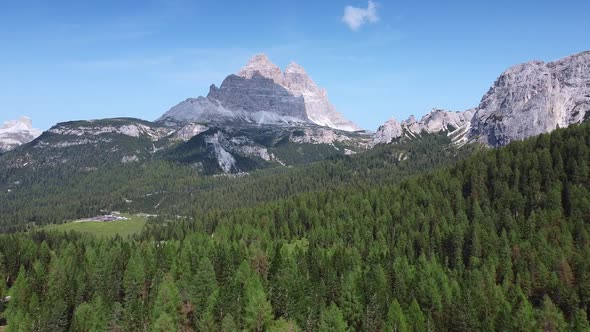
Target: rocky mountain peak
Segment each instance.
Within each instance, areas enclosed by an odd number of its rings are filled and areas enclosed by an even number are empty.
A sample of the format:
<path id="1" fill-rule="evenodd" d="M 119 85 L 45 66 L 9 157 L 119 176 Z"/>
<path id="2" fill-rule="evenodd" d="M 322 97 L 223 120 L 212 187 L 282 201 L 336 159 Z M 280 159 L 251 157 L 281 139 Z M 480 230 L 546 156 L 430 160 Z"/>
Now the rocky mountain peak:
<path id="1" fill-rule="evenodd" d="M 300 65 L 292 61 L 287 66 L 285 70 L 285 74 L 294 74 L 307 75 L 307 74 L 304 68 Z"/>
<path id="2" fill-rule="evenodd" d="M 283 74 L 278 66 L 271 62 L 269 58 L 264 54 L 258 54 L 250 58 L 245 66 L 241 68 L 237 75 L 245 78 L 249 79 L 256 75 L 272 79 L 278 84 L 281 84 Z"/>
<path id="3" fill-rule="evenodd" d="M 42 131 L 38 129 L 33 128 L 31 119 L 23 116 L 17 120 L 13 120 L 5 121 L 3 125 L 0 128 L 0 152 L 4 152 L 12 149 L 18 146 L 29 142 L 41 135 Z"/>
<path id="4" fill-rule="evenodd" d="M 310 123 L 346 131 L 356 131 L 361 129 L 353 123 L 342 116 L 329 101 L 326 90 L 317 86 L 315 82 L 310 78 L 303 67 L 292 61 L 283 72 L 263 54 L 258 54 L 249 59 L 248 63 L 238 71 L 237 75 L 229 75 L 218 88 L 212 84 L 207 98 L 190 99 L 175 106 L 162 116 L 159 121 L 172 124 L 180 124 L 188 122 L 244 122 L 264 124 L 301 123 Z"/>
<path id="5" fill-rule="evenodd" d="M 268 64 L 273 65 L 272 63 L 266 54 L 262 53 L 252 56 L 249 60 L 248 63 L 248 65 L 264 64 Z"/>
<path id="6" fill-rule="evenodd" d="M 371 146 L 374 146 L 378 144 L 385 144 L 389 143 L 403 135 L 403 129 L 400 123 L 393 117 L 387 121 L 382 125 L 378 128 L 377 132 L 373 135 L 373 141 L 371 142 Z"/>
<path id="7" fill-rule="evenodd" d="M 326 90 L 318 86 L 309 76 L 303 67 L 295 62 L 291 62 L 285 69 L 284 73 L 275 65 L 271 63 L 267 57 L 263 55 L 257 55 L 250 59 L 247 65 L 239 71 L 238 76 L 246 78 L 252 78 L 257 74 L 270 79 L 284 88 L 294 96 L 303 98 L 305 106 L 305 111 L 309 122 L 319 125 L 347 131 L 354 131 L 361 130 L 357 125 L 347 119 L 335 109 L 328 99 Z"/>

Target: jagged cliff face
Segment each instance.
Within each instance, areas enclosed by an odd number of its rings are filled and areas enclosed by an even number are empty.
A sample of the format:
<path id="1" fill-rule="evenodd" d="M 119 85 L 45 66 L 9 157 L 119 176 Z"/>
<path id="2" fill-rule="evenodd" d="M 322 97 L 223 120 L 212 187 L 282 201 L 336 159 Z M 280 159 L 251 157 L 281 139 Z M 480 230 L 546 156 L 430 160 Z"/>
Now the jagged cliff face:
<path id="1" fill-rule="evenodd" d="M 40 135 L 43 131 L 33 128 L 31 119 L 26 117 L 22 117 L 17 120 L 6 121 L 0 129 L 0 153 L 13 149 L 18 146 L 30 142 Z"/>
<path id="2" fill-rule="evenodd" d="M 400 123 L 393 117 L 378 128 L 373 137 L 372 141 L 371 146 L 374 146 L 378 144 L 385 144 L 393 142 L 394 140 L 403 137 L 403 130 Z"/>
<path id="3" fill-rule="evenodd" d="M 423 133 L 434 133 L 445 132 L 455 144 L 463 144 L 467 139 L 466 135 L 469 130 L 474 111 L 470 110 L 462 112 L 455 112 L 439 109 L 434 109 L 425 115 L 418 122 L 413 115 L 400 123 L 394 118 L 389 120 L 378 129 L 373 138 L 372 145 L 391 143 L 402 138 L 413 138 Z"/>
<path id="4" fill-rule="evenodd" d="M 286 67 L 284 73 L 264 55 L 256 55 L 250 60 L 248 64 L 239 71 L 238 75 L 245 78 L 251 78 L 257 75 L 261 75 L 270 79 L 286 89 L 292 94 L 304 98 L 306 115 L 309 122 L 319 125 L 347 131 L 354 131 L 361 130 L 357 125 L 346 119 L 343 115 L 336 111 L 335 107 L 330 103 L 325 89 L 318 87 L 316 83 L 312 80 L 303 67 L 293 62 Z"/>
<path id="5" fill-rule="evenodd" d="M 305 103 L 302 97 L 293 95 L 285 88 L 277 84 L 271 79 L 258 75 L 247 78 L 234 75 L 229 75 L 218 90 L 214 85 L 211 89 L 207 97 L 218 101 L 226 108 L 232 110 L 242 110 L 249 114 L 254 114 L 258 113 L 265 114 L 273 114 L 280 117 L 293 118 L 288 121 L 306 121 Z"/>
<path id="6" fill-rule="evenodd" d="M 302 66 L 292 63 L 285 69 L 284 80 L 284 84 L 289 91 L 304 98 L 307 115 L 308 119 L 315 124 L 347 131 L 355 131 L 362 129 L 355 124 L 346 119 L 343 115 L 336 111 L 335 107 L 329 102 L 326 90 L 317 86 L 306 73 Z"/>
<path id="7" fill-rule="evenodd" d="M 159 121 L 172 124 L 184 124 L 190 122 L 215 123 L 245 123 L 268 124 L 295 123 L 306 123 L 305 106 L 303 98 L 295 96 L 272 80 L 257 74 L 249 79 L 234 75 L 229 75 L 218 88 L 214 85 L 210 86 L 210 91 L 207 97 L 191 98 L 180 103 L 167 112 Z"/>
<path id="8" fill-rule="evenodd" d="M 372 144 L 388 143 L 403 137 L 412 137 L 422 132 L 433 133 L 445 131 L 455 143 L 462 144 L 468 141 L 476 141 L 491 146 L 502 146 L 514 141 L 549 132 L 559 127 L 564 127 L 587 120 L 590 116 L 590 52 L 584 52 L 553 62 L 547 63 L 536 61 L 521 64 L 510 68 L 501 75 L 482 99 L 478 107 L 462 112 L 451 112 L 440 110 L 434 110 L 418 121 L 411 117 L 399 124 L 395 119 L 390 120 L 380 127 L 374 136 Z"/>
<path id="9" fill-rule="evenodd" d="M 559 127 L 565 127 L 584 120 L 590 110 L 590 52 L 585 52 L 564 58 L 555 62 L 545 63 L 537 61 L 521 64 L 510 68 L 501 75 L 482 99 L 472 122 L 470 136 L 474 139 L 492 146 L 501 146 L 515 140 L 521 140 L 528 137 L 549 132 Z"/>
<path id="10" fill-rule="evenodd" d="M 218 88 L 213 84 L 207 97 L 192 98 L 178 104 L 161 117 L 159 121 L 166 123 L 204 122 L 208 123 L 241 122 L 262 124 L 301 123 L 310 123 L 347 131 L 355 131 L 361 129 L 357 126 L 343 117 L 328 100 L 326 91 L 317 86 L 301 66 L 291 62 L 283 72 L 264 55 L 256 55 L 235 75 L 228 76 Z"/>

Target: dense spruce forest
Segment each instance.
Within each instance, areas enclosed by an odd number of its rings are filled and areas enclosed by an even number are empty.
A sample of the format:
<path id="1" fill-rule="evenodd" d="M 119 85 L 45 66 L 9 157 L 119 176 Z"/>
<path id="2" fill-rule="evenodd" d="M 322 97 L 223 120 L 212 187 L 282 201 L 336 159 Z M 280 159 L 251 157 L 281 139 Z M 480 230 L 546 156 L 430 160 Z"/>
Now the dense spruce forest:
<path id="1" fill-rule="evenodd" d="M 352 182 L 322 189 L 320 185 L 293 195 L 283 194 L 254 206 L 228 202 L 232 209 L 191 210 L 194 220 L 152 219 L 140 235 L 130 239 L 101 239 L 74 233 L 65 234 L 40 230 L 0 236 L 0 291 L 9 298 L 4 311 L 8 331 L 321 331 L 588 331 L 590 302 L 590 190 L 589 163 L 590 125 L 578 125 L 501 148 L 476 152 L 454 165 L 394 182 L 392 177 L 380 184 L 377 178 L 363 173 Z M 262 177 L 247 189 L 255 195 L 266 187 Z M 329 168 L 347 175 L 360 171 L 354 167 Z M 278 172 L 273 181 L 291 181 L 295 178 Z"/>

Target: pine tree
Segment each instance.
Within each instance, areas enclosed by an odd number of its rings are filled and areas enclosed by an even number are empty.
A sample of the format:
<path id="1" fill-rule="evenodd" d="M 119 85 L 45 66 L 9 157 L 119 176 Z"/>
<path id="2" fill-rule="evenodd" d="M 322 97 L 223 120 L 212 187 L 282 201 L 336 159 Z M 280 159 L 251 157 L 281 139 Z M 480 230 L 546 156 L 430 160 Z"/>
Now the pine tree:
<path id="1" fill-rule="evenodd" d="M 536 331 L 536 322 L 534 310 L 531 304 L 522 292 L 519 286 L 517 286 L 513 308 L 512 320 L 514 325 L 513 326 L 514 329 L 520 331 Z"/>
<path id="2" fill-rule="evenodd" d="M 564 318 L 562 314 L 548 296 L 544 296 L 542 307 L 538 314 L 537 322 L 539 330 L 548 331 L 567 331 L 567 325 Z"/>
<path id="3" fill-rule="evenodd" d="M 168 313 L 164 312 L 158 316 L 158 317 L 152 325 L 151 329 L 150 330 L 154 332 L 163 332 L 176 331 L 178 330 L 178 326 L 177 324 L 174 320 Z"/>
<path id="4" fill-rule="evenodd" d="M 250 278 L 246 284 L 245 291 L 246 300 L 244 321 L 246 329 L 253 331 L 263 331 L 268 327 L 273 318 L 272 315 L 272 307 L 267 298 L 266 294 L 258 277 L 255 275 Z"/>
<path id="5" fill-rule="evenodd" d="M 360 271 L 354 271 L 347 274 L 343 281 L 342 290 L 341 309 L 342 307 L 343 314 L 348 323 L 348 325 L 355 329 L 360 329 L 362 320 L 363 308 L 362 298 L 360 294 L 361 290 L 358 285 L 358 279 L 360 275 Z"/>
<path id="6" fill-rule="evenodd" d="M 145 272 L 142 258 L 139 253 L 136 249 L 130 258 L 127 264 L 123 279 L 123 286 L 125 293 L 124 301 L 125 315 L 124 314 L 125 328 L 128 330 L 143 330 L 147 323 L 146 299 L 147 293 L 145 278 Z"/>
<path id="7" fill-rule="evenodd" d="M 392 332 L 404 332 L 409 331 L 408 324 L 402 308 L 398 301 L 394 299 L 390 306 L 388 313 L 386 330 Z"/>
<path id="8" fill-rule="evenodd" d="M 318 328 L 318 331 L 323 332 L 341 332 L 349 330 L 342 313 L 340 309 L 333 303 L 329 307 L 325 308 L 322 312 Z"/>
<path id="9" fill-rule="evenodd" d="M 27 312 L 29 303 L 28 302 L 30 294 L 29 283 L 27 279 L 25 268 L 21 265 L 16 279 L 13 286 L 10 291 L 11 297 L 5 315 L 10 327 L 15 325 L 11 322 L 19 322 L 16 319 L 20 317 L 22 319 L 23 314 Z"/>
<path id="10" fill-rule="evenodd" d="M 222 332 L 237 332 L 238 328 L 231 314 L 227 314 L 222 320 L 221 329 Z"/>
<path id="11" fill-rule="evenodd" d="M 216 324 L 215 310 L 218 304 L 219 298 L 219 290 L 215 290 L 212 294 L 208 296 L 207 301 L 206 307 L 202 310 L 201 316 L 199 320 L 199 330 L 204 331 L 216 331 L 219 329 L 217 323 Z"/>
<path id="12" fill-rule="evenodd" d="M 91 303 L 83 303 L 78 306 L 74 312 L 71 325 L 70 330 L 78 332 L 95 331 L 99 332 L 107 330 L 107 322 L 105 312 L 102 303 L 102 301 L 97 295 Z"/>
<path id="13" fill-rule="evenodd" d="M 297 326 L 295 322 L 287 320 L 286 320 L 282 318 L 281 319 L 275 320 L 270 326 L 268 330 L 270 332 L 298 332 L 302 330 Z"/>
<path id="14" fill-rule="evenodd" d="M 586 313 L 584 309 L 577 309 L 575 312 L 570 324 L 570 330 L 573 332 L 585 332 L 590 331 L 590 324 L 588 321 Z"/>
<path id="15" fill-rule="evenodd" d="M 51 261 L 49 269 L 48 286 L 47 296 L 42 306 L 44 310 L 42 322 L 45 326 L 45 329 L 58 332 L 59 331 L 66 331 L 69 325 L 69 319 L 70 309 L 65 300 L 67 297 L 65 293 L 71 290 L 72 286 L 67 284 L 67 279 L 62 261 L 54 255 Z"/>
<path id="16" fill-rule="evenodd" d="M 152 320 L 154 327 L 152 328 L 168 327 L 173 326 L 175 331 L 178 329 L 183 318 L 181 313 L 182 301 L 178 290 L 171 276 L 169 274 L 164 277 L 163 281 L 160 285 L 158 292 L 152 311 Z"/>
<path id="17" fill-rule="evenodd" d="M 6 329 L 6 332 L 31 332 L 33 323 L 32 318 L 24 311 L 19 311 L 15 313 L 14 312 L 11 324 L 10 322 Z"/>
<path id="18" fill-rule="evenodd" d="M 376 264 L 370 267 L 366 272 L 364 278 L 364 284 L 365 303 L 363 329 L 366 330 L 379 330 L 382 323 L 386 316 L 389 298 L 387 290 L 387 279 L 383 269 L 380 265 Z"/>
<path id="19" fill-rule="evenodd" d="M 411 303 L 409 308 L 408 308 L 406 316 L 408 324 L 411 328 L 412 331 L 417 332 L 423 332 L 427 330 L 426 318 L 421 310 L 419 305 L 415 298 Z"/>
<path id="20" fill-rule="evenodd" d="M 212 297 L 218 290 L 218 286 L 216 278 L 216 275 L 211 262 L 207 257 L 204 257 L 199 260 L 198 266 L 194 278 L 194 293 L 191 294 L 190 300 L 195 306 L 195 319 L 198 321 L 206 314 L 209 308 L 211 308 Z"/>

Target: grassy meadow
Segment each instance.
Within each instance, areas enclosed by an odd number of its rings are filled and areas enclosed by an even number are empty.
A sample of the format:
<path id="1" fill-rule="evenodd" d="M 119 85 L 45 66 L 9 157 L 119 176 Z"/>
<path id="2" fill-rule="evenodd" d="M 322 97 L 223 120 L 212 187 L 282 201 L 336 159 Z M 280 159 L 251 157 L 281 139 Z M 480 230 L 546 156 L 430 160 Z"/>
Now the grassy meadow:
<path id="1" fill-rule="evenodd" d="M 42 229 L 49 230 L 57 230 L 66 232 L 70 231 L 74 231 L 94 234 L 99 237 L 111 237 L 118 235 L 124 237 L 141 232 L 147 220 L 147 217 L 138 215 L 123 215 L 130 219 L 124 220 L 108 222 L 76 221 L 60 224 L 47 225 Z"/>

